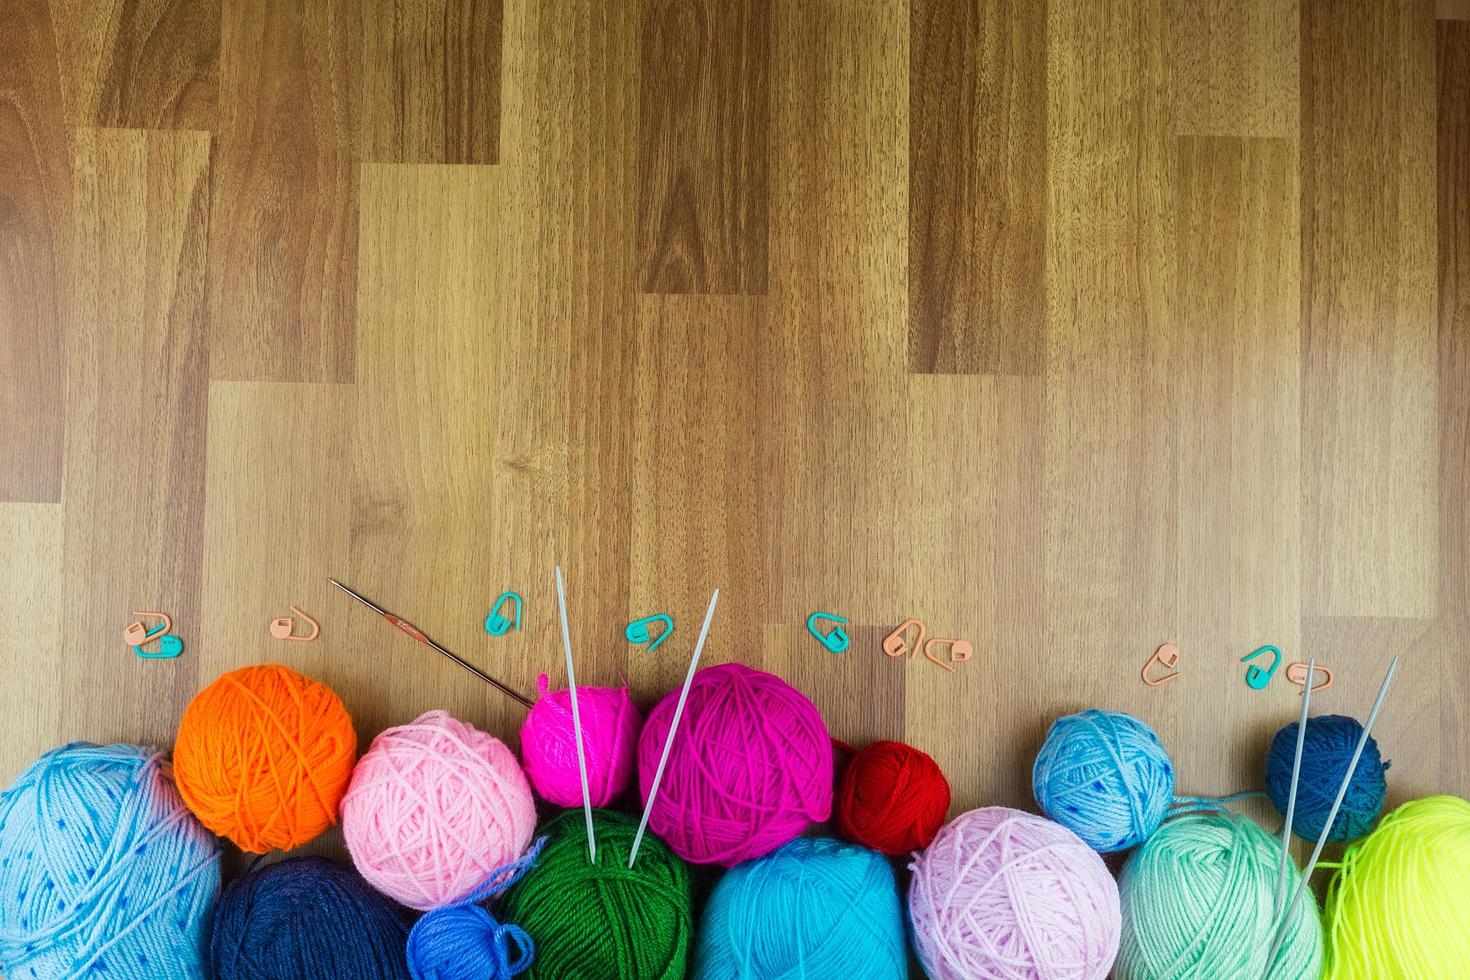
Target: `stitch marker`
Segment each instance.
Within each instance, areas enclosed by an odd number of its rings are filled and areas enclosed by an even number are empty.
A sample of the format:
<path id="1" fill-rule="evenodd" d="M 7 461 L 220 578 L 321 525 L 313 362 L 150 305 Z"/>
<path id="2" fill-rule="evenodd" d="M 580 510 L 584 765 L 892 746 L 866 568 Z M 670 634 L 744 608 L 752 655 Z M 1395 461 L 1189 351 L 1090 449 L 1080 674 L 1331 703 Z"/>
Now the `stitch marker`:
<path id="1" fill-rule="evenodd" d="M 312 618 L 296 607 L 290 606 L 291 612 L 305 620 L 310 631 L 303 635 L 294 634 L 294 621 L 292 617 L 281 617 L 272 621 L 269 628 L 270 635 L 276 639 L 306 642 L 314 641 L 320 633 L 319 624 Z"/>
<path id="2" fill-rule="evenodd" d="M 908 618 L 898 625 L 884 640 L 882 644 L 883 652 L 890 657 L 900 657 L 912 654 L 924 645 L 926 630 L 924 624 L 916 618 Z M 918 635 L 912 647 L 908 645 L 905 639 L 905 633 L 913 626 L 918 626 Z"/>
<path id="3" fill-rule="evenodd" d="M 1168 642 L 1160 646 L 1143 665 L 1140 672 L 1140 678 L 1145 685 L 1152 687 L 1159 687 L 1179 677 L 1181 672 L 1177 669 L 1180 652 L 1176 645 Z M 1150 676 L 1150 668 L 1156 663 L 1173 672 L 1152 678 Z"/>
<path id="4" fill-rule="evenodd" d="M 660 613 L 637 619 L 629 623 L 625 629 L 625 637 L 628 642 L 635 644 L 647 644 L 650 654 L 670 636 L 674 629 L 674 621 L 669 615 Z M 663 626 L 658 636 L 650 642 L 650 632 L 649 627 L 657 622 Z"/>
<path id="5" fill-rule="evenodd" d="M 840 624 L 848 623 L 848 618 L 829 613 L 818 611 L 811 614 L 807 620 L 807 628 L 823 647 L 833 654 L 841 654 L 849 648 L 850 639 Z M 819 624 L 824 621 L 835 623 L 830 630 L 823 632 Z"/>
<path id="6" fill-rule="evenodd" d="M 492 636 L 498 637 L 504 635 L 513 628 L 518 631 L 521 629 L 521 616 L 523 601 L 520 595 L 513 591 L 505 591 L 498 597 L 484 623 L 485 630 Z M 514 620 L 509 619 L 500 612 L 501 608 L 508 601 L 512 602 L 514 609 Z"/>
<path id="7" fill-rule="evenodd" d="M 1273 645 L 1266 645 L 1241 658 L 1241 662 L 1246 663 L 1269 652 L 1273 658 L 1269 668 L 1264 668 L 1258 665 L 1251 665 L 1246 672 L 1246 684 L 1256 690 L 1262 690 L 1267 687 L 1282 661 L 1281 651 Z"/>

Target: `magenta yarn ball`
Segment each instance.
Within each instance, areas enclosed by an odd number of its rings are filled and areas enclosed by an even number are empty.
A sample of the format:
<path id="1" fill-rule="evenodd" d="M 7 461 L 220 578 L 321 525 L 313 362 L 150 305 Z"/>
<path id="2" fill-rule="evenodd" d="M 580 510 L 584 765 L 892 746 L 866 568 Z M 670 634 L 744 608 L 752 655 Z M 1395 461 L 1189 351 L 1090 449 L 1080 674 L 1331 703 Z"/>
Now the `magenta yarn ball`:
<path id="1" fill-rule="evenodd" d="M 777 676 L 733 663 L 701 669 L 694 677 L 648 825 L 685 861 L 729 866 L 770 853 L 802 833 L 812 821 L 826 820 L 830 815 L 833 792 L 832 746 L 825 723 L 810 700 Z M 638 756 L 640 795 L 645 805 L 680 693 L 677 689 L 665 696 L 649 715 L 640 738 Z"/>
<path id="2" fill-rule="evenodd" d="M 974 977 L 1003 977 L 1018 980 L 1098 980 L 1107 976 L 1120 947 L 1121 919 L 1118 887 L 1099 855 L 1070 830 L 1042 817 L 1001 806 L 967 811 L 942 828 L 930 846 L 913 861 L 908 903 L 914 946 L 930 980 L 963 980 Z"/>
<path id="3" fill-rule="evenodd" d="M 531 789 L 513 753 L 499 740 L 438 710 L 425 713 L 411 723 L 383 730 L 357 764 L 341 806 L 343 835 L 354 864 L 363 878 L 382 893 L 411 908 L 426 910 L 462 900 L 482 885 L 491 872 L 517 859 L 530 844 L 536 817 Z"/>
<path id="4" fill-rule="evenodd" d="M 591 806 L 605 807 L 628 788 L 632 781 L 641 716 L 625 688 L 579 686 L 577 694 Z M 545 800 L 560 807 L 578 807 L 583 804 L 570 693 L 566 690 L 548 691 L 547 675 L 541 674 L 536 681 L 540 696 L 530 711 L 521 729 L 521 749 L 525 770 L 535 791 Z"/>

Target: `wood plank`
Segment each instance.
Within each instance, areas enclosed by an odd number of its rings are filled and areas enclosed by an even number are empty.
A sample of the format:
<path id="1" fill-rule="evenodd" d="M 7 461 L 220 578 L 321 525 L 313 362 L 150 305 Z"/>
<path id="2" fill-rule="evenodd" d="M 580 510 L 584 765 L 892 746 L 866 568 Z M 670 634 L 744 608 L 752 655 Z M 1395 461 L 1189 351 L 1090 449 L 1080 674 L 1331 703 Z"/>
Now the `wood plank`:
<path id="1" fill-rule="evenodd" d="M 387 0 L 364 5 L 363 63 L 364 77 L 364 159 L 378 162 L 470 164 L 494 164 L 499 159 L 502 0 Z"/>
<path id="2" fill-rule="evenodd" d="M 639 279 L 645 293 L 764 293 L 767 286 L 768 212 L 767 177 L 769 110 L 770 5 L 762 0 L 642 0 L 639 155 Z"/>
<path id="3" fill-rule="evenodd" d="M 17 775 L 40 754 L 72 738 L 57 724 L 63 698 L 62 680 L 57 669 L 62 650 L 62 596 L 63 514 L 59 504 L 0 503 L 0 546 L 7 559 L 0 567 L 0 616 L 24 637 L 13 649 L 7 645 L 7 682 L 0 686 L 0 714 L 6 719 L 7 735 L 0 745 L 0 785 L 9 786 Z"/>
<path id="4" fill-rule="evenodd" d="M 1032 807 L 1030 769 L 1051 717 L 1073 709 L 1070 693 L 1054 678 L 1041 643 L 1042 597 L 1042 504 L 1035 491 L 1044 478 L 1040 454 L 1042 390 L 1037 378 L 913 377 L 908 382 L 907 504 L 908 530 L 902 551 L 904 606 L 876 643 L 905 616 L 921 618 L 930 637 L 963 638 L 974 644 L 973 658 L 947 671 L 925 659 L 921 649 L 909 660 L 896 660 L 864 650 L 901 674 L 906 684 L 905 740 L 932 754 L 952 779 L 953 813 L 988 803 Z"/>
<path id="5" fill-rule="evenodd" d="M 1314 436 L 1304 448 L 1305 510 L 1304 595 L 1307 611 L 1316 615 L 1432 617 L 1437 607 L 1436 417 L 1434 24 L 1428 4 L 1408 0 L 1353 7 L 1326 0 L 1304 0 L 1302 5 L 1303 425 Z"/>
<path id="6" fill-rule="evenodd" d="M 68 119 L 75 126 L 194 130 L 214 130 L 218 102 L 221 4 L 225 0 L 51 0 L 65 54 Z"/>
<path id="7" fill-rule="evenodd" d="M 1264 744 L 1290 713 L 1294 687 L 1279 680 L 1262 693 L 1245 686 L 1240 658 L 1265 643 L 1278 646 L 1291 661 L 1304 658 L 1301 621 L 1300 259 L 1296 140 L 1217 137 L 1182 137 L 1178 151 L 1178 295 L 1176 315 L 1180 341 L 1173 359 L 1173 402 L 1178 416 L 1179 620 L 1173 639 L 1182 650 L 1181 679 L 1151 692 L 1136 686 L 1132 670 L 1125 674 L 1127 686 L 1163 725 L 1176 767 L 1181 773 L 1210 775 L 1205 782 L 1182 791 L 1214 794 L 1260 783 L 1259 756 L 1234 746 Z M 1202 714 L 1187 707 L 1204 696 L 1219 709 Z M 1136 651 L 1140 665 L 1150 652 L 1142 641 Z"/>
<path id="8" fill-rule="evenodd" d="M 352 3 L 267 0 L 226 5 L 221 72 L 224 90 L 215 155 L 211 219 L 214 230 L 209 277 L 211 324 L 211 377 L 218 380 L 342 382 L 353 381 L 358 219 L 355 143 L 360 92 L 357 66 L 361 36 Z"/>
<path id="9" fill-rule="evenodd" d="M 53 26 L 43 0 L 25 0 L 8 9 L 5 29 L 0 32 L 0 215 L 5 230 L 0 248 L 0 452 L 7 462 L 0 468 L 0 501 L 57 502 L 61 500 L 63 444 L 65 430 L 63 372 L 63 296 L 67 273 L 66 238 L 70 207 L 70 172 Z"/>
<path id="10" fill-rule="evenodd" d="M 1172 5 L 1178 123 L 1179 133 L 1296 138 L 1299 126 L 1299 13 L 1297 0 L 1182 0 Z"/>
<path id="11" fill-rule="evenodd" d="M 208 218 L 209 139 L 206 134 L 81 129 L 74 137 L 76 275 L 72 281 L 73 313 L 68 340 L 63 652 L 58 670 L 68 694 L 59 716 L 67 737 L 169 744 L 179 715 L 200 680 L 200 588 L 203 535 L 207 382 L 204 281 Z M 186 650 L 177 660 L 140 660 L 121 642 L 120 633 L 137 609 L 169 612 Z"/>
<path id="12" fill-rule="evenodd" d="M 1015 0 L 1001 2 L 917 0 L 910 9 L 911 57 L 909 63 L 909 152 L 910 156 L 908 366 L 914 373 L 1039 374 L 1044 340 L 1047 143 L 1046 139 L 1046 5 Z"/>
<path id="13" fill-rule="evenodd" d="M 1441 20 L 1470 20 L 1470 0 L 1436 0 L 1436 17 Z"/>
<path id="14" fill-rule="evenodd" d="M 1047 352 L 1044 410 L 1046 624 L 1059 682 L 1079 704 L 1107 705 L 1119 690 L 1117 677 L 1133 674 L 1152 647 L 1176 635 L 1178 598 L 1176 431 L 1169 362 L 1174 338 L 1175 253 L 1175 140 L 1172 131 L 1167 4 L 1160 0 L 1060 0 L 1049 5 Z"/>
<path id="15" fill-rule="evenodd" d="M 639 695 L 655 698 L 680 684 L 712 590 L 722 589 L 704 663 L 745 660 L 767 642 L 763 544 L 767 512 L 759 495 L 760 379 L 750 366 L 759 361 L 767 328 L 764 298 L 737 296 L 648 296 L 639 303 L 635 382 L 637 391 L 632 442 L 631 616 L 668 612 L 675 620 L 677 637 L 651 654 L 631 646 L 627 668 Z"/>
<path id="16" fill-rule="evenodd" d="M 350 641 L 348 622 L 359 615 L 327 581 L 328 576 L 345 577 L 349 569 L 351 498 L 343 489 L 351 485 L 351 455 L 355 393 L 350 385 L 217 382 L 209 385 L 207 499 L 202 597 L 203 625 L 195 655 L 203 679 L 253 663 L 284 663 L 330 685 L 344 697 L 355 719 L 371 707 L 358 699 L 363 686 L 355 681 L 373 668 Z M 271 638 L 268 627 L 275 617 L 290 616 L 294 605 L 321 624 L 319 638 L 308 644 Z M 298 619 L 297 633 L 306 633 L 306 623 Z"/>

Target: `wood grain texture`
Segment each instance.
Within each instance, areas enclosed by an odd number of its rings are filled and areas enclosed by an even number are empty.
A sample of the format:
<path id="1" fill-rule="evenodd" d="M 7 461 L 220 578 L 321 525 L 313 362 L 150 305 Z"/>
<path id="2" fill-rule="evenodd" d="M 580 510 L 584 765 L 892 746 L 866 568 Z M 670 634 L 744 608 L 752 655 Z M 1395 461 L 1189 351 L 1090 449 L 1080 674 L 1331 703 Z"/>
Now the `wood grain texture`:
<path id="1" fill-rule="evenodd" d="M 1438 576 L 1436 467 L 1435 198 L 1434 23 L 1428 6 L 1418 2 L 1377 3 L 1357 9 L 1325 0 L 1304 0 L 1302 7 L 1302 126 L 1303 426 L 1314 435 L 1304 447 L 1305 500 L 1304 600 L 1308 611 L 1320 615 L 1431 617 L 1436 613 Z"/>
<path id="2" fill-rule="evenodd" d="M 1442 20 L 1470 20 L 1470 0 L 1436 0 L 1436 16 Z"/>
<path id="3" fill-rule="evenodd" d="M 909 152 L 910 156 L 908 366 L 915 373 L 1039 374 L 1044 343 L 1047 144 L 1046 52 L 1046 7 L 1038 3 L 918 0 L 910 8 Z"/>
<path id="4" fill-rule="evenodd" d="M 468 164 L 494 163 L 499 158 L 502 0 L 385 0 L 363 6 L 364 159 L 379 162 Z"/>
<path id="5" fill-rule="evenodd" d="M 1297 0 L 1183 0 L 1172 5 L 1178 129 L 1179 133 L 1295 138 L 1298 134 L 1299 106 L 1299 13 Z"/>
<path id="6" fill-rule="evenodd" d="M 770 5 L 763 0 L 642 0 L 639 136 L 639 278 L 644 291 L 656 293 L 764 293 L 767 287 L 768 219 L 767 168 L 768 164 Z"/>
<path id="7" fill-rule="evenodd" d="M 207 374 L 204 286 L 208 216 L 209 139 L 203 134 L 80 129 L 74 139 L 76 275 L 72 284 L 73 317 L 68 335 L 67 440 L 66 458 L 63 653 L 58 670 L 68 692 L 59 717 L 69 738 L 168 744 L 181 710 L 200 678 L 197 649 L 202 633 L 200 592 L 204 513 Z M 177 660 L 139 660 L 120 640 L 133 610 L 161 610 L 170 614 L 187 652 Z"/>
<path id="8" fill-rule="evenodd" d="M 57 502 L 61 499 L 64 433 L 63 323 L 67 268 L 67 235 L 70 209 L 69 164 L 53 25 L 43 0 L 28 0 L 9 6 L 0 35 L 0 452 L 6 461 L 0 467 L 0 501 Z"/>
<path id="9" fill-rule="evenodd" d="M 360 95 L 358 62 L 361 37 L 353 3 L 267 0 L 226 5 L 221 70 L 224 86 L 214 158 L 209 279 L 211 377 L 220 380 L 350 382 L 355 374 L 354 332 L 358 235 L 356 145 Z"/>
<path id="10" fill-rule="evenodd" d="M 65 689 L 56 667 L 62 653 L 63 541 L 63 514 L 60 505 L 0 502 L 0 546 L 7 559 L 0 567 L 0 613 L 8 624 L 24 624 L 25 655 L 7 660 L 8 683 L 0 686 L 0 711 L 7 720 L 7 735 L 0 742 L 0 784 L 7 785 L 38 755 L 70 739 L 58 722 Z"/>
<path id="11" fill-rule="evenodd" d="M 64 48 L 69 119 L 73 125 L 157 129 L 210 130 L 215 127 L 218 90 L 221 5 L 235 3 L 239 0 L 51 0 Z"/>
<path id="12" fill-rule="evenodd" d="M 1057 652 L 1059 680 L 1083 703 L 1109 704 L 1109 697 L 1127 696 L 1116 681 L 1174 633 L 1178 618 L 1176 415 L 1169 374 L 1175 331 L 1175 141 L 1170 126 L 1167 4 L 1159 2 L 1060 0 L 1048 6 L 1048 128 L 1047 358 L 1043 432 L 1045 461 L 1045 579 L 1047 644 Z"/>

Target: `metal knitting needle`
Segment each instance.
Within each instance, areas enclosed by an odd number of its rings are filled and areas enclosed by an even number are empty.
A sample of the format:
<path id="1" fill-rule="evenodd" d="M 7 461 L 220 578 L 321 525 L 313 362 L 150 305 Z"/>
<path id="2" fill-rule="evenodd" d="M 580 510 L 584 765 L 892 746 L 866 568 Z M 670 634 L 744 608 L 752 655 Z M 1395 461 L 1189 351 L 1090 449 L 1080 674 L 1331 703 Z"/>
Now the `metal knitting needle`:
<path id="1" fill-rule="evenodd" d="M 555 567 L 555 580 L 571 704 L 588 847 L 589 862 L 595 864 L 595 840 L 582 730 L 570 639 L 564 587 L 560 565 Z"/>
<path id="2" fill-rule="evenodd" d="M 651 784 L 649 793 L 629 855 L 628 867 L 633 868 L 646 829 L 689 691 L 711 623 L 720 590 L 715 588 L 694 649 L 684 683 L 677 701 L 663 750 Z"/>
<path id="3" fill-rule="evenodd" d="M 378 614 L 398 629 L 419 642 L 432 648 L 527 708 L 532 707 L 532 703 L 526 698 L 431 639 L 410 623 L 383 609 L 353 590 L 334 579 L 328 578 L 329 582 L 362 604 Z"/>
<path id="4" fill-rule="evenodd" d="M 1273 916 L 1279 915 L 1289 853 L 1288 849 L 1293 822 L 1299 782 L 1300 767 L 1308 716 L 1315 664 L 1315 658 L 1311 657 L 1308 663 L 1306 679 L 1302 695 L 1302 707 L 1297 736 L 1285 823 L 1281 835 L 1281 852 L 1278 865 L 1278 874 L 1273 899 Z"/>
<path id="5" fill-rule="evenodd" d="M 1266 969 L 1262 979 L 1269 977 L 1273 963 L 1284 939 L 1287 926 L 1296 910 L 1340 809 L 1359 760 L 1382 705 L 1399 662 L 1401 658 L 1395 656 L 1387 669 L 1375 700 L 1353 754 L 1344 774 L 1337 793 L 1310 858 L 1295 889 L 1286 913 L 1277 926 L 1266 960 Z"/>

